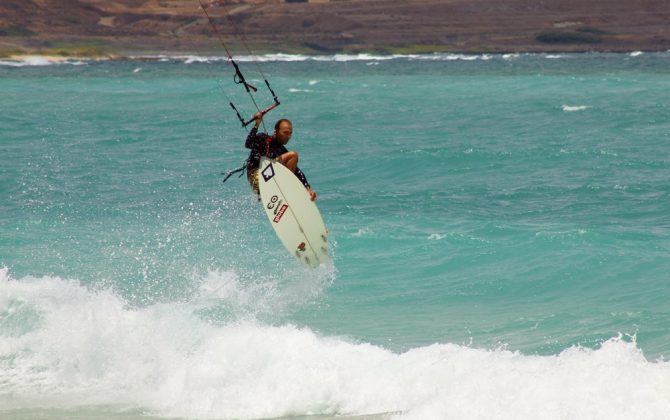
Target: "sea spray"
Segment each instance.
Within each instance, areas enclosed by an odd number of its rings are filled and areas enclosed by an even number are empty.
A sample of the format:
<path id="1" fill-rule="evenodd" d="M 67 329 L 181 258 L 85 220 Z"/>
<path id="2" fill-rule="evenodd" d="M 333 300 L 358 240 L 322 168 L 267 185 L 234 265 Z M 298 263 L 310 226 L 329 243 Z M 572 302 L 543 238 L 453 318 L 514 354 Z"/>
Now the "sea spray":
<path id="1" fill-rule="evenodd" d="M 554 356 L 533 356 L 507 350 L 483 350 L 455 344 L 435 344 L 398 353 L 343 337 L 324 337 L 310 329 L 286 323 L 272 326 L 249 319 L 213 324 L 197 314 L 204 302 L 199 297 L 192 302 L 161 304 L 133 309 L 111 291 L 87 289 L 76 281 L 49 277 L 14 280 L 5 272 L 0 282 L 3 335 L 0 358 L 3 362 L 0 399 L 5 410 L 46 405 L 72 409 L 86 405 L 115 406 L 139 406 L 157 415 L 196 418 L 259 418 L 299 414 L 341 414 L 397 412 L 396 418 L 532 418 L 541 410 L 548 419 L 576 418 L 655 419 L 670 410 L 670 363 L 663 361 L 647 361 L 632 337 L 614 337 L 594 349 L 572 347 Z M 38 314 L 32 322 L 6 308 L 16 307 L 16 302 L 21 302 L 21 312 Z M 8 326 L 11 322 L 29 322 L 24 332 Z"/>

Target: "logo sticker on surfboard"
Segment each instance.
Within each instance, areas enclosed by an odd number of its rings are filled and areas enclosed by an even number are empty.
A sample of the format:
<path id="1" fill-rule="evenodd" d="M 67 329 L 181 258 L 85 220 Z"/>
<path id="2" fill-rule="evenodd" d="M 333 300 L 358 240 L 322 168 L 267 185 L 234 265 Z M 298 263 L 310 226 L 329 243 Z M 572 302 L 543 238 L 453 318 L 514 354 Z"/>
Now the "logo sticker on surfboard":
<path id="1" fill-rule="evenodd" d="M 261 173 L 265 182 L 269 181 L 270 179 L 274 177 L 275 173 L 271 163 L 261 172 Z"/>
<path id="2" fill-rule="evenodd" d="M 279 209 L 276 214 L 276 215 L 273 220 L 274 223 L 278 223 L 281 219 L 285 212 L 288 207 L 288 205 L 287 204 L 283 204 Z"/>

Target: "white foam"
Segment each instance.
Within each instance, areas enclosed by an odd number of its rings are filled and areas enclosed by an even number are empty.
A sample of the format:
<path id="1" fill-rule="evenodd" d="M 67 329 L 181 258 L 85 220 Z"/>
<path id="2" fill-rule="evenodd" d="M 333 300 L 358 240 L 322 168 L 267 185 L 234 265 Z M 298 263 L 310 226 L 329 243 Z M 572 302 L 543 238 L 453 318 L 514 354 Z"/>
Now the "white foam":
<path id="1" fill-rule="evenodd" d="M 67 57 L 36 55 L 26 55 L 24 56 L 16 56 L 8 59 L 0 60 L 0 66 L 19 67 L 41 66 L 62 65 L 75 65 L 75 66 L 88 64 L 89 60 L 80 60 Z"/>
<path id="2" fill-rule="evenodd" d="M 583 105 L 575 106 L 567 105 L 563 104 L 565 105 L 562 105 L 562 110 L 565 112 L 576 112 L 585 110 L 590 108 L 589 106 Z"/>
<path id="3" fill-rule="evenodd" d="M 377 65 L 381 62 L 391 60 L 456 61 L 486 61 L 498 59 L 509 61 L 518 59 L 522 57 L 533 57 L 538 56 L 550 59 L 560 59 L 572 56 L 565 54 L 526 53 L 522 54 L 515 53 L 499 54 L 470 54 L 448 53 L 402 54 L 373 54 L 369 53 L 349 54 L 317 55 L 273 53 L 275 54 L 253 54 L 235 55 L 234 60 L 238 62 L 302 62 L 306 61 L 335 62 L 365 61 L 367 65 Z M 154 60 L 162 62 L 173 61 L 180 61 L 186 64 L 201 63 L 212 63 L 230 60 L 228 56 L 218 55 L 178 54 L 160 54 L 153 55 L 130 56 L 129 59 L 140 60 Z M 0 66 L 38 66 L 64 64 L 77 65 L 87 64 L 89 60 L 74 60 L 60 57 L 42 56 L 24 56 L 13 59 L 0 60 Z M 631 57 L 637 57 L 644 54 L 641 50 L 628 53 Z"/>
<path id="4" fill-rule="evenodd" d="M 373 54 L 369 53 L 349 54 L 315 55 L 274 53 L 276 54 L 242 55 L 237 55 L 233 57 L 236 62 L 302 62 L 306 61 L 329 62 L 347 62 L 364 61 L 369 65 L 376 65 L 383 61 L 396 60 L 415 60 L 438 61 L 469 61 L 482 60 L 486 61 L 491 60 L 498 56 L 490 54 L 466 54 L 444 53 L 414 54 Z M 174 55 L 148 55 L 146 56 L 136 56 L 130 58 L 137 59 L 146 59 L 164 61 L 181 61 L 187 64 L 198 63 L 209 63 L 229 60 L 227 56 Z M 510 59 L 512 55 L 499 55 L 504 59 Z"/>
<path id="5" fill-rule="evenodd" d="M 360 237 L 369 235 L 373 232 L 372 231 L 369 227 L 358 228 L 357 232 L 353 233 L 352 236 L 356 237 Z"/>
<path id="6" fill-rule="evenodd" d="M 515 59 L 517 59 L 521 57 L 521 54 L 517 53 L 509 53 L 507 54 L 503 54 L 502 57 L 504 60 L 508 60 L 509 61 Z"/>
<path id="7" fill-rule="evenodd" d="M 259 418 L 316 414 L 360 414 L 398 411 L 397 419 L 536 419 L 540 412 L 543 419 L 663 419 L 670 410 L 670 362 L 647 361 L 633 339 L 619 336 L 609 340 L 596 350 L 573 347 L 553 356 L 530 356 L 502 349 L 485 350 L 452 344 L 438 344 L 415 348 L 400 354 L 373 345 L 320 335 L 311 330 L 288 324 L 268 325 L 252 319 L 215 324 L 198 314 L 218 299 L 254 306 L 259 295 L 279 296 L 277 285 L 261 292 L 263 280 L 251 287 L 229 272 L 211 272 L 203 278 L 197 296 L 190 302 L 158 304 L 142 308 L 133 308 L 111 290 L 91 290 L 72 280 L 48 277 L 13 280 L 6 269 L 1 269 L 0 282 L 0 405 L 3 409 L 113 405 L 146 409 L 160 416 L 196 418 Z M 11 323 L 24 325 L 25 329 L 6 334 Z"/>
<path id="8" fill-rule="evenodd" d="M 226 60 L 220 57 L 211 57 L 191 56 L 185 56 L 180 58 L 183 60 L 185 64 L 200 63 L 207 63 L 215 61 L 224 61 Z"/>
<path id="9" fill-rule="evenodd" d="M 5 66 L 17 67 L 38 66 L 46 66 L 50 65 L 61 64 L 63 61 L 55 61 L 47 57 L 37 56 L 28 56 L 20 58 L 5 60 L 0 60 L 0 65 Z"/>

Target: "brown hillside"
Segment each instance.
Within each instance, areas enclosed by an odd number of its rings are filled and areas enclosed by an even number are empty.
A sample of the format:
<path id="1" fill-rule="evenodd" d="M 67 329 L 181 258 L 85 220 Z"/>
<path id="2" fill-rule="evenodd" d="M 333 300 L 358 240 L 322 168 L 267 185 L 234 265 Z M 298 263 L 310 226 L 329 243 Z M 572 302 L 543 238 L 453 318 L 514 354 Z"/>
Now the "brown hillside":
<path id="1" fill-rule="evenodd" d="M 227 1 L 202 0 L 228 45 L 244 38 L 257 51 L 289 51 L 322 52 L 347 51 L 429 51 L 484 52 L 669 50 L 670 46 L 670 10 L 666 0 L 420 0 L 335 0 L 315 2 L 285 2 L 281 0 Z M 216 37 L 196 0 L 3 0 L 0 4 L 0 49 L 38 50 L 48 48 L 66 48 L 81 45 L 95 45 L 122 52 L 210 52 L 220 50 Z"/>

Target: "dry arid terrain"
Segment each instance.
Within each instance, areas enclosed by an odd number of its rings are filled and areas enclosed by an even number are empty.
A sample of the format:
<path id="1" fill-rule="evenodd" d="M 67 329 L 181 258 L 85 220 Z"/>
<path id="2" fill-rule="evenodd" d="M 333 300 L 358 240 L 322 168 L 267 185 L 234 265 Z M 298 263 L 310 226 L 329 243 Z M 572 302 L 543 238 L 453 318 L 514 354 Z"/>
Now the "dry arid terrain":
<path id="1" fill-rule="evenodd" d="M 235 52 L 245 43 L 256 52 L 293 52 L 316 53 L 351 52 L 418 52 L 441 51 L 463 52 L 616 51 L 665 51 L 670 49 L 670 8 L 668 0 L 323 0 L 314 1 L 283 0 L 201 0 L 225 44 Z M 1 0 L 0 5 L 0 55 L 39 53 L 70 55 L 110 55 L 172 53 L 223 53 L 218 37 L 200 6 L 200 0 Z"/>

